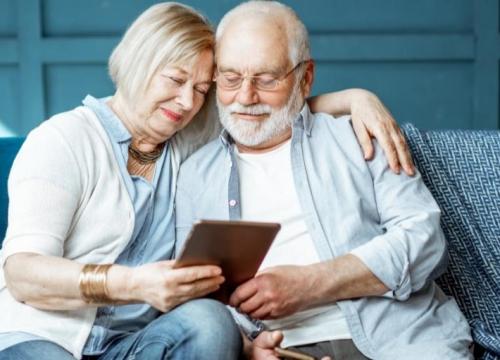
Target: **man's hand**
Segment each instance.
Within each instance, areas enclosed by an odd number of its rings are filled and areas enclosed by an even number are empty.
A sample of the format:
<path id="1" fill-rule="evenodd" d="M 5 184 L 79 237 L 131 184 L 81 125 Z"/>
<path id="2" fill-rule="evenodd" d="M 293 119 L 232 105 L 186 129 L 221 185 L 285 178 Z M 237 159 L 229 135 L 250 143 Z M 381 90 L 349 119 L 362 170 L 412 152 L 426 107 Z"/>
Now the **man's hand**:
<path id="1" fill-rule="evenodd" d="M 283 334 L 279 331 L 275 331 L 271 332 L 267 331 L 264 331 L 258 335 L 249 347 L 246 355 L 248 359 L 255 360 L 280 360 L 274 350 L 275 347 L 279 346 L 283 338 Z"/>
<path id="2" fill-rule="evenodd" d="M 283 339 L 283 334 L 279 331 L 263 331 L 251 344 L 247 349 L 246 356 L 248 359 L 255 360 L 278 360 L 282 358 L 275 350 L 276 347 L 278 347 Z M 327 356 L 328 357 L 322 357 L 321 360 L 331 360 L 331 358 Z"/>
<path id="3" fill-rule="evenodd" d="M 335 259 L 304 266 L 278 266 L 265 269 L 254 277 L 238 287 L 230 297 L 229 304 L 254 318 L 263 320 L 280 318 L 308 308 L 341 300 L 370 296 L 379 296 L 390 290 L 370 270 L 360 259 L 351 254 L 345 254 Z"/>
<path id="4" fill-rule="evenodd" d="M 229 301 L 230 305 L 251 316 L 257 319 L 269 319 L 280 318 L 294 313 L 302 309 L 311 304 L 310 300 L 310 296 L 313 292 L 315 286 L 310 266 L 278 266 L 266 269 L 259 273 L 252 279 L 239 286 L 232 294 Z"/>

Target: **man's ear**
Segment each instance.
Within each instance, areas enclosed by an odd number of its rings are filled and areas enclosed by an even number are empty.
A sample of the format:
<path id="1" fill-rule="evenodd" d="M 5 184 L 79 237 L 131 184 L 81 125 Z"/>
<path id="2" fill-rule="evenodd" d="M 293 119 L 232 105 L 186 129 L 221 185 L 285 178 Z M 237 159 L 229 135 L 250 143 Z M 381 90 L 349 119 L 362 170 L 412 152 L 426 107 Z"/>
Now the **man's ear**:
<path id="1" fill-rule="evenodd" d="M 310 95 L 314 79 L 314 73 L 315 65 L 313 60 L 309 60 L 306 64 L 306 69 L 303 77 L 301 83 L 301 87 L 305 98 L 309 97 Z"/>

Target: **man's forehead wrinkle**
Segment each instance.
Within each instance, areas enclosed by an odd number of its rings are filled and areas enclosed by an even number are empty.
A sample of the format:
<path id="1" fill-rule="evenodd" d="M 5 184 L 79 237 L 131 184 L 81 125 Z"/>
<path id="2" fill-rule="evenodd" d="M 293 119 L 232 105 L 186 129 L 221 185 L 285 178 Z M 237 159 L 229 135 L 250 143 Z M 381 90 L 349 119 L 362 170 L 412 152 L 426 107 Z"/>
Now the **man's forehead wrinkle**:
<path id="1" fill-rule="evenodd" d="M 263 21 L 243 21 L 243 23 L 237 23 L 233 20 L 228 25 L 227 29 L 220 40 L 217 56 L 218 70 L 224 72 L 229 71 L 240 73 L 244 72 L 249 74 L 246 68 L 251 66 L 251 75 L 257 75 L 262 73 L 280 74 L 289 68 L 288 43 L 287 38 L 284 32 L 285 27 L 282 23 L 273 20 L 265 23 L 261 26 L 255 26 Z M 251 52 L 255 58 L 248 58 Z"/>

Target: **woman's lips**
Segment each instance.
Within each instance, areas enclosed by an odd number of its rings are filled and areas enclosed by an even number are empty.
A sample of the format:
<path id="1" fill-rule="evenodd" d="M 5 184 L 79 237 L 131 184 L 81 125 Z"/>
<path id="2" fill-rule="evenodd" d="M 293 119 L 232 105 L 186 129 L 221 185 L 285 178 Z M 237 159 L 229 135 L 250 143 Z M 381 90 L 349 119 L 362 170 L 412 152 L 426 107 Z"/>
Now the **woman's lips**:
<path id="1" fill-rule="evenodd" d="M 182 115 L 164 108 L 161 108 L 161 110 L 165 116 L 175 122 L 180 122 L 182 119 Z"/>

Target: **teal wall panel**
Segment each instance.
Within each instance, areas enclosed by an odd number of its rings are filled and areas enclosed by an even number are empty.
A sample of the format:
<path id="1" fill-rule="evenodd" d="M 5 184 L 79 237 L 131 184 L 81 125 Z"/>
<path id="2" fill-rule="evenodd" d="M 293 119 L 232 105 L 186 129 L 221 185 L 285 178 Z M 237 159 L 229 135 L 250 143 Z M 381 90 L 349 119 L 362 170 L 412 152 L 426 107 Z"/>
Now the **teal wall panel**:
<path id="1" fill-rule="evenodd" d="M 125 28 L 143 11 L 150 6 L 158 2 L 153 0 L 130 1 L 116 0 L 88 0 L 84 1 L 72 0 L 45 0 L 42 7 L 43 29 L 43 34 L 48 37 L 57 36 L 87 36 L 91 35 L 102 36 L 109 36 L 113 35 L 120 36 Z M 68 14 L 68 16 L 59 16 L 62 14 Z"/>
<path id="2" fill-rule="evenodd" d="M 17 66 L 11 65 L 0 65 L 0 94 L 2 94 L 1 98 L 0 115 L 0 133 L 11 136 L 15 134 L 18 127 L 16 123 L 16 119 L 19 119 L 18 106 L 19 82 L 18 75 L 18 70 Z"/>
<path id="3" fill-rule="evenodd" d="M 17 14 L 14 0 L 0 0 L 0 38 L 2 37 L 15 36 L 17 30 L 16 29 L 17 25 L 16 20 L 16 14 Z"/>
<path id="4" fill-rule="evenodd" d="M 81 104 L 81 102 L 86 95 L 90 94 L 96 97 L 102 97 L 112 95 L 114 87 L 108 76 L 106 64 L 71 64 L 69 65 L 58 64 L 45 67 L 45 82 L 52 85 L 46 88 L 46 106 L 48 114 L 54 114 L 69 110 Z"/>
<path id="5" fill-rule="evenodd" d="M 473 30 L 473 13 L 472 0 L 420 0 L 416 1 L 402 0 L 362 0 L 312 1 L 294 0 L 285 2 L 293 7 L 300 15 L 310 32 L 366 32 L 370 33 L 377 32 L 391 32 L 395 31 L 404 32 L 468 32 Z"/>
<path id="6" fill-rule="evenodd" d="M 338 62 L 336 63 L 317 63 L 318 72 L 322 76 L 316 79 L 316 92 L 323 92 L 329 89 L 341 89 L 351 87 L 361 87 L 382 94 L 382 98 L 396 118 L 401 122 L 412 122 L 419 127 L 428 128 L 431 121 L 434 128 L 472 128 L 473 109 L 472 98 L 473 90 L 470 86 L 473 79 L 473 68 L 472 63 L 466 62 L 447 63 L 431 62 L 374 62 L 364 63 Z M 387 79 L 391 79 L 391 89 L 387 89 Z"/>
<path id="7" fill-rule="evenodd" d="M 312 90 L 316 93 L 355 86 L 367 88 L 376 92 L 388 106 L 399 122 L 412 122 L 423 128 L 499 128 L 500 78 L 500 0 L 289 0 L 283 1 L 295 9 L 310 31 L 312 52 L 317 64 L 316 84 Z M 58 112 L 74 108 L 88 92 L 98 96 L 110 94 L 113 88 L 106 71 L 106 60 L 125 29 L 144 9 L 158 1 L 152 0 L 0 0 L 0 136 L 9 135 L 8 128 L 18 135 L 24 135 L 41 121 Z M 201 10 L 216 24 L 225 13 L 240 1 L 234 0 L 188 0 L 184 2 Z"/>

